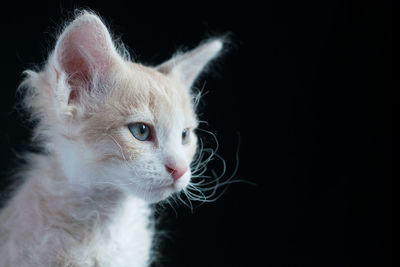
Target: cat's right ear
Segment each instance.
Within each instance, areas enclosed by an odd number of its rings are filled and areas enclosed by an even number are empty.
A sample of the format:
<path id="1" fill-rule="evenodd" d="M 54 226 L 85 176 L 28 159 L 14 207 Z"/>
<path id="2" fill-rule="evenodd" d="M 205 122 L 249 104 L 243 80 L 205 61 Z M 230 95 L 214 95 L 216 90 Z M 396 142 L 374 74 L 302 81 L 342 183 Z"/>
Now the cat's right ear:
<path id="1" fill-rule="evenodd" d="M 109 32 L 98 16 L 87 12 L 83 12 L 64 29 L 57 41 L 54 53 L 54 66 L 57 72 L 62 75 L 57 76 L 65 78 L 69 92 L 65 92 L 68 97 L 68 104 L 72 103 L 78 99 L 83 90 L 91 90 L 94 77 L 98 78 L 105 74 L 110 67 L 119 59 L 118 55 Z"/>

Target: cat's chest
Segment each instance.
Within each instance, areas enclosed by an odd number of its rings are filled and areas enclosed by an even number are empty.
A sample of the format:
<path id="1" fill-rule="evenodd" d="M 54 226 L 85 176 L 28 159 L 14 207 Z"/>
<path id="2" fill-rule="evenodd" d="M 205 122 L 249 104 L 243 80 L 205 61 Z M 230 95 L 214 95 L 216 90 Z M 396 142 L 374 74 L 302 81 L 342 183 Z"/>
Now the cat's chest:
<path id="1" fill-rule="evenodd" d="M 153 233 L 152 224 L 150 217 L 151 211 L 147 204 L 144 203 L 135 199 L 129 199 L 121 210 L 112 221 L 106 230 L 106 234 L 103 234 L 96 246 L 96 261 L 99 266 L 126 267 L 147 266 L 149 261 L 151 249 Z"/>

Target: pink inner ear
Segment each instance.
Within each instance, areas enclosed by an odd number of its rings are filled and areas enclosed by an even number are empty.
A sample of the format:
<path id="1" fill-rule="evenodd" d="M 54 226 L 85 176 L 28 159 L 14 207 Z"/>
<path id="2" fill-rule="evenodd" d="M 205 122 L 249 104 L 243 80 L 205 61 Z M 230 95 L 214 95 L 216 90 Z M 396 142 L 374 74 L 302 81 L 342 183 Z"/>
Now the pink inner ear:
<path id="1" fill-rule="evenodd" d="M 97 21 L 85 22 L 74 25 L 63 34 L 56 49 L 57 49 L 57 58 L 63 71 L 67 74 L 67 81 L 71 89 L 68 101 L 69 104 L 77 100 L 82 90 L 91 90 L 92 81 L 95 75 L 98 76 L 104 74 L 104 72 L 110 64 L 110 59 L 113 47 L 112 41 L 106 28 Z"/>
<path id="2" fill-rule="evenodd" d="M 90 90 L 89 83 L 91 79 L 90 74 L 90 67 L 88 62 L 83 57 L 80 52 L 76 48 L 70 47 L 71 48 L 66 48 L 68 52 L 68 56 L 64 56 L 62 61 L 62 65 L 64 69 L 68 76 L 68 80 L 67 81 L 71 89 L 68 101 L 69 104 L 77 99 L 79 94 L 79 90 L 85 87 Z"/>

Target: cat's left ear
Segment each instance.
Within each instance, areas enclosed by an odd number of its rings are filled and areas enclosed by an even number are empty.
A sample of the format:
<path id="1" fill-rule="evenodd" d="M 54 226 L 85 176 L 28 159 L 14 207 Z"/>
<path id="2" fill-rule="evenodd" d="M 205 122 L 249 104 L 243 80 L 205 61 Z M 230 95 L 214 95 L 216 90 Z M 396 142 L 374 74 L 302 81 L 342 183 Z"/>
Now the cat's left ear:
<path id="1" fill-rule="evenodd" d="M 170 74 L 178 76 L 188 89 L 192 86 L 196 79 L 210 61 L 217 57 L 222 49 L 223 45 L 223 39 L 212 39 L 200 45 L 196 48 L 188 52 L 178 54 L 155 68 L 160 72 L 166 74 Z"/>

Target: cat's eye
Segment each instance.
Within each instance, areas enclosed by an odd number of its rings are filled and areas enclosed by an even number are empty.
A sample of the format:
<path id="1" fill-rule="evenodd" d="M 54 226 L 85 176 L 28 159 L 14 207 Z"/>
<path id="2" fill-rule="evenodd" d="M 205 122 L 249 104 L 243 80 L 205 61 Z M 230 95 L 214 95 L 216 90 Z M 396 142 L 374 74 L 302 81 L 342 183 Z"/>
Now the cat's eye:
<path id="1" fill-rule="evenodd" d="M 182 132 L 182 144 L 187 144 L 189 141 L 190 134 L 190 130 L 189 128 L 185 128 Z"/>
<path id="2" fill-rule="evenodd" d="M 140 141 L 147 141 L 151 138 L 151 134 L 150 127 L 143 123 L 132 123 L 134 124 L 129 124 L 128 127 L 130 131 L 135 138 Z"/>

